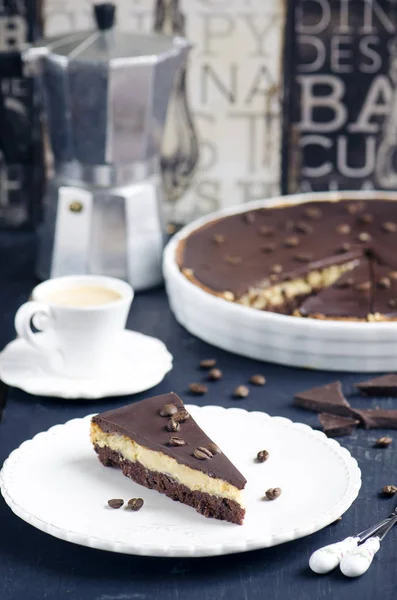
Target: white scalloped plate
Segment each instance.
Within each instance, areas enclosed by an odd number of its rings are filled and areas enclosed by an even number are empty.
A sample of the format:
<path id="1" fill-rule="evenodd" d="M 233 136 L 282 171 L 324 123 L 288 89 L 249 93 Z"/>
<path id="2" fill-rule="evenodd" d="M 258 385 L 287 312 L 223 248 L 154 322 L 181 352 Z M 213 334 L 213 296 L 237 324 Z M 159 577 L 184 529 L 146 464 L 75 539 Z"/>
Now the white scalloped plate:
<path id="1" fill-rule="evenodd" d="M 89 441 L 89 416 L 56 426 L 24 443 L 7 458 L 0 475 L 1 492 L 15 514 L 44 532 L 68 541 L 104 550 L 130 554 L 169 557 L 197 557 L 234 553 L 272 546 L 308 535 L 333 522 L 349 508 L 357 496 L 361 485 L 360 470 L 349 452 L 333 440 L 303 424 L 297 424 L 280 417 L 271 417 L 264 413 L 210 406 L 205 407 L 187 406 L 195 419 L 220 446 L 247 478 L 246 495 L 247 514 L 244 525 L 240 526 L 205 518 L 189 508 L 132 482 L 115 469 L 104 468 L 98 461 Z M 129 498 L 138 496 L 144 498 L 145 506 L 137 514 L 124 509 L 114 510 L 106 506 L 109 498 Z M 281 487 L 284 493 L 273 502 L 263 500 L 264 492 L 271 487 Z M 270 456 L 267 462 L 260 464 L 253 460 L 259 449 L 268 449 Z"/>
<path id="2" fill-rule="evenodd" d="M 158 385 L 172 368 L 172 356 L 162 341 L 132 330 L 125 330 L 117 336 L 116 350 L 107 370 L 99 372 L 96 377 L 84 378 L 74 378 L 57 374 L 51 370 L 45 356 L 21 338 L 17 338 L 8 344 L 0 354 L 0 373 L 2 381 L 8 385 L 19 388 L 33 395 L 46 396 L 76 400 L 94 400 L 105 397 L 112 397 L 140 393 Z M 38 337 L 46 334 L 38 333 Z"/>

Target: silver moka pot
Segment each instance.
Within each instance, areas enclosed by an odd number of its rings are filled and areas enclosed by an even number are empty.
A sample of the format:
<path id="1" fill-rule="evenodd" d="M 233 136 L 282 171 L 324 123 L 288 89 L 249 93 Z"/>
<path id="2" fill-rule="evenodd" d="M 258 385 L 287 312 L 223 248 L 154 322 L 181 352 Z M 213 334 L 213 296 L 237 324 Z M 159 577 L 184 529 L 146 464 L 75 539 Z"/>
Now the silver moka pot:
<path id="1" fill-rule="evenodd" d="M 163 204 L 160 167 L 160 151 L 169 98 L 176 74 L 185 63 L 190 44 L 182 37 L 172 38 L 156 34 L 142 35 L 118 32 L 114 27 L 115 6 L 107 2 L 94 7 L 97 28 L 93 31 L 72 33 L 66 36 L 45 40 L 27 48 L 22 55 L 23 67 L 37 74 L 43 96 L 44 116 L 53 162 L 54 174 L 48 185 L 45 203 L 45 218 L 40 233 L 38 275 L 43 278 L 74 274 L 94 273 L 115 276 L 128 280 L 137 290 L 149 288 L 161 282 L 161 258 L 165 231 L 162 213 Z"/>

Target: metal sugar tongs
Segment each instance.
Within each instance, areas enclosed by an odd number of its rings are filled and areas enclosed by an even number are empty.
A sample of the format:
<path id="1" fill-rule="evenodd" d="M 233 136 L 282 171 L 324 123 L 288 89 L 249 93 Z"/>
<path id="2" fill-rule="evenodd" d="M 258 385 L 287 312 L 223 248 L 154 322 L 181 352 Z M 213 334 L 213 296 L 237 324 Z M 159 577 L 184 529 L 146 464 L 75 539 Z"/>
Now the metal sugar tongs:
<path id="1" fill-rule="evenodd" d="M 343 574 L 348 577 L 357 577 L 362 575 L 367 571 L 380 547 L 382 541 L 397 522 L 397 506 L 389 517 L 367 529 L 353 536 L 348 537 L 341 541 L 329 545 L 319 549 L 312 554 L 309 561 L 309 565 L 312 571 L 319 574 L 327 574 L 339 565 Z"/>

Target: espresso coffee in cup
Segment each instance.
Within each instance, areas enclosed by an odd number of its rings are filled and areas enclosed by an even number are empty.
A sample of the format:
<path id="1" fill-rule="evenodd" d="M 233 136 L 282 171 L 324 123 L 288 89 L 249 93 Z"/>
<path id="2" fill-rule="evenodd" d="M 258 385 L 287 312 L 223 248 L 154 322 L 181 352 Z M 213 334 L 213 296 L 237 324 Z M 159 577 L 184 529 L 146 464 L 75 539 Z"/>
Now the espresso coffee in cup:
<path id="1" fill-rule="evenodd" d="M 98 372 L 102 373 L 112 369 L 112 361 L 117 349 L 118 337 L 123 332 L 133 297 L 133 290 L 129 284 L 116 278 L 90 275 L 78 275 L 51 279 L 36 286 L 32 294 L 32 301 L 28 302 L 20 307 L 15 318 L 15 324 L 18 335 L 39 352 L 45 356 L 51 371 L 70 377 L 95 377 Z M 42 333 L 33 333 L 31 326 L 31 322 Z"/>
<path id="2" fill-rule="evenodd" d="M 122 295 L 115 290 L 106 287 L 82 285 L 53 291 L 44 297 L 44 301 L 60 306 L 68 306 L 81 307 L 98 306 L 110 303 L 121 299 Z"/>

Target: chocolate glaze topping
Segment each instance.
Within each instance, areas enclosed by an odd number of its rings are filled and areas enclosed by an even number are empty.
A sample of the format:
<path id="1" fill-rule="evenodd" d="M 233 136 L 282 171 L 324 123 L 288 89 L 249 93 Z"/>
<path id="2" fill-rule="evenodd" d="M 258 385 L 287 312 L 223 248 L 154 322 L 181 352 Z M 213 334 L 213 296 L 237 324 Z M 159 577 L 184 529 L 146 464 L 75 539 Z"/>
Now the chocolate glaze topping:
<path id="1" fill-rule="evenodd" d="M 169 445 L 170 436 L 175 435 L 168 431 L 166 427 L 168 419 L 159 415 L 164 405 L 173 404 L 180 410 L 185 410 L 183 402 L 176 394 L 170 393 L 151 398 L 94 416 L 93 420 L 105 433 L 118 433 L 126 436 L 143 446 L 170 456 L 180 463 L 206 474 L 211 477 L 225 480 L 239 489 L 243 489 L 247 481 L 243 476 L 223 453 L 219 453 L 206 460 L 199 460 L 193 456 L 193 452 L 199 447 L 206 447 L 214 442 L 202 431 L 192 417 L 180 424 L 180 429 L 177 435 L 185 441 L 187 445 L 179 446 Z"/>
<path id="2" fill-rule="evenodd" d="M 375 263 L 397 271 L 397 206 L 395 202 L 383 200 L 364 201 L 313 202 L 277 208 L 264 208 L 215 220 L 191 233 L 179 246 L 178 257 L 180 267 L 187 270 L 200 285 L 214 293 L 231 292 L 237 300 L 251 288 L 268 281 L 270 285 L 279 282 L 305 276 L 308 272 L 328 266 L 346 263 L 359 257 L 365 263 L 369 254 L 374 258 Z M 357 308 L 354 301 L 352 317 L 365 317 L 367 298 L 356 295 Z M 332 299 L 341 303 L 340 313 L 347 313 L 351 301 L 344 293 Z M 378 304 L 375 296 L 375 307 L 389 309 L 390 291 L 385 291 Z"/>

